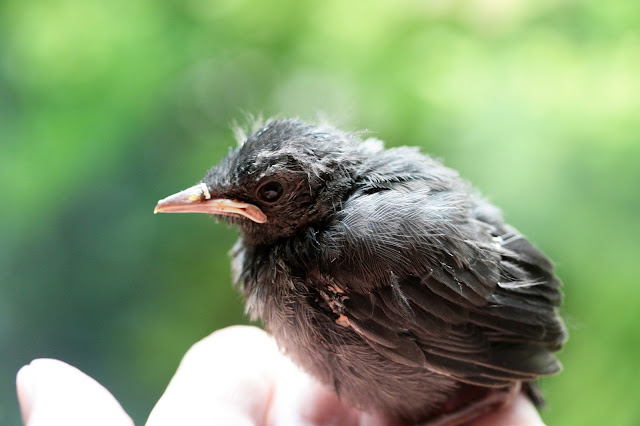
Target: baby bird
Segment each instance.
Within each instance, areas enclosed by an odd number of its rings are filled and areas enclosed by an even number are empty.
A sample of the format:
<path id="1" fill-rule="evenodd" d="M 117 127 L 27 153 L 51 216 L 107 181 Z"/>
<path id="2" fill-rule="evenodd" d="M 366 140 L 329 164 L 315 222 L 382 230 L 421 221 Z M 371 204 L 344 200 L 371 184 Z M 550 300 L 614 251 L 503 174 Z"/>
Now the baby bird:
<path id="1" fill-rule="evenodd" d="M 390 424 L 461 424 L 500 406 L 522 388 L 539 405 L 543 400 L 535 382 L 538 377 L 557 373 L 561 368 L 553 353 L 559 350 L 568 336 L 558 310 L 562 297 L 551 261 L 515 229 L 504 222 L 499 210 L 480 197 L 455 171 L 410 147 L 384 149 L 382 143 L 324 125 L 311 125 L 295 119 L 269 120 L 248 137 L 241 135 L 240 144 L 206 174 L 199 184 L 159 201 L 155 212 L 194 212 L 218 216 L 238 228 L 240 238 L 232 251 L 235 280 L 253 320 L 259 318 L 284 352 L 301 367 L 333 391 L 346 404 L 384 416 Z"/>

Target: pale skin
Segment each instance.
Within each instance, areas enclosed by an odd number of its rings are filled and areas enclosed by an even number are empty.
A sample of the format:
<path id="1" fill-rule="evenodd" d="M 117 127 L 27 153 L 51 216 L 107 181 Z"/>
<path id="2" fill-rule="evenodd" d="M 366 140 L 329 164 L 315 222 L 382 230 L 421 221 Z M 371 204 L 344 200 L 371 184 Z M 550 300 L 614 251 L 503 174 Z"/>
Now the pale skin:
<path id="1" fill-rule="evenodd" d="M 384 424 L 380 418 L 343 405 L 334 395 L 297 368 L 281 354 L 276 345 L 262 330 L 254 327 L 234 326 L 215 332 L 194 345 L 186 354 L 164 393 L 152 411 L 146 423 L 147 426 L 165 426 L 181 424 L 193 426 L 216 425 L 319 425 L 378 426 Z M 79 370 L 61 361 L 50 359 L 37 359 L 21 369 L 17 377 L 17 393 L 25 426 L 74 426 L 87 425 L 132 426 L 133 422 L 118 402 L 106 388 Z M 544 425 L 537 411 L 525 396 L 520 395 L 499 410 L 474 422 L 475 426 Z"/>

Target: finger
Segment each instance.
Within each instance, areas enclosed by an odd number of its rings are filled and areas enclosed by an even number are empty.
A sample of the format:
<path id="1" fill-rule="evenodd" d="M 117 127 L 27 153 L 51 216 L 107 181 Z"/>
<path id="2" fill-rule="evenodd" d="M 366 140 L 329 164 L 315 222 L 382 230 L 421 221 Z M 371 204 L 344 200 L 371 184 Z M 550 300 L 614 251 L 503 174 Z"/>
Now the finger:
<path id="1" fill-rule="evenodd" d="M 61 361 L 50 359 L 37 359 L 20 369 L 16 378 L 17 392 L 24 424 L 28 426 L 80 426 L 88 425 L 133 426 L 132 421 L 114 397 L 100 384 L 79 370 Z"/>
<path id="2" fill-rule="evenodd" d="M 509 426 L 513 425 L 532 426 L 545 426 L 538 412 L 531 401 L 524 394 L 520 393 L 510 402 L 489 415 L 474 423 L 474 426 Z"/>
<path id="3" fill-rule="evenodd" d="M 338 424 L 346 426 L 358 425 L 360 416 L 360 412 L 356 409 L 345 407 L 334 394 L 302 371 L 286 358 L 282 358 L 276 367 L 278 372 L 275 379 L 273 396 L 268 415 L 267 424 L 274 425 L 323 425 Z"/>
<path id="4" fill-rule="evenodd" d="M 192 426 L 225 424 L 244 425 L 263 424 L 267 412 L 273 389 L 274 379 L 273 367 L 281 356 L 273 340 L 267 336 L 265 332 L 255 327 L 235 326 L 215 332 L 197 343 L 187 352 L 165 392 L 154 408 L 147 422 L 147 426 L 158 426 L 184 424 Z"/>

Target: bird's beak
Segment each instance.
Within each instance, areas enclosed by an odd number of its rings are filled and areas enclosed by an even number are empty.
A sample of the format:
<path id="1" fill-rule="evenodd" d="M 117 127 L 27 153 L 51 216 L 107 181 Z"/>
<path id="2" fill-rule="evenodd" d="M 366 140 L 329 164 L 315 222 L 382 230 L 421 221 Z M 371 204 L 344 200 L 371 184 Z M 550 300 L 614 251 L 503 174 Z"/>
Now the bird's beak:
<path id="1" fill-rule="evenodd" d="M 202 213 L 220 215 L 243 216 L 257 223 L 263 223 L 267 221 L 267 217 L 259 208 L 254 205 L 234 200 L 221 198 L 213 198 L 207 187 L 203 182 L 199 184 L 160 200 L 154 210 L 154 213 Z"/>

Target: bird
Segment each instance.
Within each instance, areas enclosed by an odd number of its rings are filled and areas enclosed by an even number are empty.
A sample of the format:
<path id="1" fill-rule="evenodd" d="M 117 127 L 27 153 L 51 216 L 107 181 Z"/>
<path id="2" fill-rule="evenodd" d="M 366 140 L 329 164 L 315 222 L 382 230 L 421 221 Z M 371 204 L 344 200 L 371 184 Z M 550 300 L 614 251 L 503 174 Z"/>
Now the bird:
<path id="1" fill-rule="evenodd" d="M 305 371 L 334 392 L 346 405 L 383 416 L 391 424 L 458 425 L 502 406 L 522 390 L 538 405 L 545 403 L 536 379 L 558 373 L 562 366 L 555 356 L 567 339 L 567 331 L 559 312 L 562 300 L 561 283 L 550 260 L 515 228 L 505 223 L 502 213 L 456 172 L 414 147 L 385 148 L 383 142 L 360 131 L 343 131 L 327 123 L 308 123 L 296 118 L 274 118 L 256 122 L 250 130 L 235 129 L 238 144 L 194 186 L 158 201 L 155 213 L 205 213 L 238 228 L 239 238 L 231 250 L 234 283 L 246 302 L 246 310 L 252 320 L 260 320 L 283 352 Z"/>

